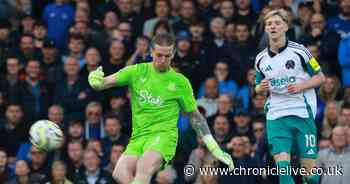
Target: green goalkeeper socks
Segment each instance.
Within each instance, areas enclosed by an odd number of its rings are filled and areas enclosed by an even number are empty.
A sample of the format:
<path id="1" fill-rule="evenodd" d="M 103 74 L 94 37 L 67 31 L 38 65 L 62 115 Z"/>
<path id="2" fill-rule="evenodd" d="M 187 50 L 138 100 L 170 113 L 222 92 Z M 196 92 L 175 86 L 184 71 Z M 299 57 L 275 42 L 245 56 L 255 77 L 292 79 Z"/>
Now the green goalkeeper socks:
<path id="1" fill-rule="evenodd" d="M 277 163 L 276 163 L 279 170 L 283 169 L 287 171 L 288 172 L 283 172 L 284 174 L 279 173 L 279 183 L 282 184 L 295 184 L 295 183 L 292 177 L 290 172 L 289 172 L 291 165 L 290 167 L 290 162 L 285 160 L 281 161 L 277 161 Z"/>

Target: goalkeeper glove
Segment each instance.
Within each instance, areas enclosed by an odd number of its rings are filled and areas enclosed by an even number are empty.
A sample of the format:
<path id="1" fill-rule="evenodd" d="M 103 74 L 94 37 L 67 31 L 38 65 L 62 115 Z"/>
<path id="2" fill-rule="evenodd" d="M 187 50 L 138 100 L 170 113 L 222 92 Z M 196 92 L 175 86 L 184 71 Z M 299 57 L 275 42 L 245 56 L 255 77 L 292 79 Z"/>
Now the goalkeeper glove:
<path id="1" fill-rule="evenodd" d="M 101 66 L 99 67 L 95 70 L 89 73 L 88 80 L 89 83 L 92 88 L 98 90 L 102 90 L 104 86 L 104 73 Z"/>
<path id="2" fill-rule="evenodd" d="M 233 170 L 234 168 L 234 164 L 231 156 L 227 153 L 221 150 L 221 149 L 217 143 L 212 136 L 213 135 L 205 135 L 203 138 L 203 140 L 206 145 L 208 149 L 212 154 L 215 158 L 219 160 L 228 166 L 230 170 Z"/>

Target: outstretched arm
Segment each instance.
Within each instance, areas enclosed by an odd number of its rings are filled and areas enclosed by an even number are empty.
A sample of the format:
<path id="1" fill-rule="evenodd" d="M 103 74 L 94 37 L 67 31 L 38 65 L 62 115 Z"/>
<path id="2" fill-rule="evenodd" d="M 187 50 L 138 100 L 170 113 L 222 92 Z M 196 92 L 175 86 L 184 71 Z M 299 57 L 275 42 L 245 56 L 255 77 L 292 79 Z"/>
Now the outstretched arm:
<path id="1" fill-rule="evenodd" d="M 102 67 L 100 66 L 95 70 L 91 72 L 90 73 L 88 77 L 88 81 L 91 87 L 96 90 L 102 90 L 107 89 L 116 85 L 116 82 L 115 75 L 113 75 L 113 74 L 106 77 L 104 77 L 104 73 Z"/>
<path id="2" fill-rule="evenodd" d="M 234 167 L 233 161 L 230 155 L 223 151 L 221 149 L 211 134 L 209 129 L 207 123 L 206 119 L 200 113 L 197 108 L 195 111 L 190 113 L 190 120 L 192 128 L 196 131 L 197 135 L 203 140 L 208 149 L 213 155 L 216 158 L 222 162 L 229 166 L 230 169 L 233 169 Z"/>

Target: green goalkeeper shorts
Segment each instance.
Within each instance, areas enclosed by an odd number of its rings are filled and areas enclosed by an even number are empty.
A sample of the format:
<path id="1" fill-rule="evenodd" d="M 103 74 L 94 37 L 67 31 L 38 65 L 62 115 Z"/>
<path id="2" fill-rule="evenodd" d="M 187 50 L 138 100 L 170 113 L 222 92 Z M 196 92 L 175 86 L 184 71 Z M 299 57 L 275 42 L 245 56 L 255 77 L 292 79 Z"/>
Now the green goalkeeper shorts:
<path id="1" fill-rule="evenodd" d="M 314 120 L 311 118 L 302 118 L 295 116 L 287 116 L 273 120 L 267 120 L 267 134 L 269 147 L 272 155 L 275 155 L 282 152 L 286 152 L 291 154 L 291 151 L 296 152 L 300 158 L 308 158 L 315 159 L 317 156 L 317 144 L 316 135 L 317 131 Z"/>
<path id="2" fill-rule="evenodd" d="M 162 166 L 163 169 L 173 158 L 175 154 L 177 145 L 178 135 L 173 132 L 161 132 L 163 133 L 158 133 L 147 135 L 135 137 L 132 136 L 128 145 L 124 153 L 122 154 L 131 155 L 135 155 L 139 157 L 140 157 L 147 151 L 155 151 L 159 153 L 160 153 L 163 158 L 164 162 Z"/>

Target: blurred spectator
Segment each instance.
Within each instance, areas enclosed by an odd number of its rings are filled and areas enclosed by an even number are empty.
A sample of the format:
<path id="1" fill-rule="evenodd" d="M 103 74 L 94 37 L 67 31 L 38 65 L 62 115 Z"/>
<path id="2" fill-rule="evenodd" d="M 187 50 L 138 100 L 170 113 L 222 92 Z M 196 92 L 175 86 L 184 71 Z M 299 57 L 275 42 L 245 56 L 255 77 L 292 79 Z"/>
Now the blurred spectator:
<path id="1" fill-rule="evenodd" d="M 207 174 L 208 175 L 202 174 L 204 175 L 199 175 L 199 179 L 197 183 L 196 181 L 195 184 L 219 184 L 219 179 L 218 181 L 219 176 L 214 174 L 215 175 Z M 214 168 L 219 167 L 219 161 L 218 161 L 211 155 L 207 155 L 209 156 L 205 157 L 201 166 L 203 168 Z"/>
<path id="2" fill-rule="evenodd" d="M 14 177 L 14 174 L 8 166 L 8 156 L 6 150 L 2 148 L 0 148 L 0 182 L 3 183 L 6 181 L 7 181 Z"/>
<path id="3" fill-rule="evenodd" d="M 40 79 L 40 62 L 37 60 L 29 60 L 26 65 L 25 69 L 26 77 L 25 75 L 24 86 L 21 90 L 21 100 L 26 117 L 29 122 L 33 122 L 39 119 L 46 117 L 48 108 L 51 102 L 52 94 L 51 96 L 52 91 L 45 81 Z"/>
<path id="4" fill-rule="evenodd" d="M 220 95 L 225 94 L 230 95 L 232 99 L 234 99 L 238 90 L 238 86 L 236 82 L 235 81 L 231 79 L 230 72 L 231 71 L 227 62 L 223 61 L 220 61 L 215 64 L 214 75 L 218 82 L 218 86 L 219 92 Z M 204 94 L 204 86 L 202 86 L 200 91 L 199 92 L 198 96 L 203 96 Z"/>
<path id="5" fill-rule="evenodd" d="M 19 47 L 14 49 L 12 52 L 20 59 L 20 62 L 22 66 L 26 65 L 29 60 L 35 59 L 39 59 L 41 55 L 41 53 L 39 49 L 35 48 L 34 43 L 34 37 L 30 34 L 22 34 L 19 39 Z"/>
<path id="6" fill-rule="evenodd" d="M 258 93 L 253 93 L 252 100 L 252 107 L 250 109 L 249 114 L 253 117 L 264 115 L 264 109 L 266 100 L 266 96 L 264 94 Z"/>
<path id="7" fill-rule="evenodd" d="M 205 40 L 205 37 L 206 27 L 204 23 L 205 22 L 198 21 L 194 21 L 190 24 L 189 29 L 192 39 L 191 41 L 191 45 L 193 56 L 194 56 L 200 60 L 202 64 L 207 63 L 207 59 L 206 56 L 208 51 L 206 47 L 207 40 Z M 202 72 L 206 74 L 209 72 L 207 67 L 206 67 L 201 70 L 203 70 Z"/>
<path id="8" fill-rule="evenodd" d="M 322 71 L 327 74 L 340 75 L 339 66 L 337 60 L 337 56 L 340 37 L 337 33 L 332 30 L 326 29 L 326 23 L 324 15 L 316 13 L 311 16 L 310 23 L 310 30 L 302 35 L 300 39 L 300 42 L 307 45 L 314 43 L 320 48 L 320 56 L 317 58 L 322 68 Z"/>
<path id="9" fill-rule="evenodd" d="M 218 83 L 216 79 L 214 78 L 209 78 L 205 81 L 204 88 L 204 96 L 203 96 L 198 99 L 197 100 L 197 104 L 198 106 L 202 106 L 205 109 L 206 113 L 206 117 L 208 117 L 216 113 L 217 109 L 217 101 L 219 94 Z"/>
<path id="10" fill-rule="evenodd" d="M 202 140 L 198 137 L 197 136 L 197 141 L 198 145 L 196 148 L 191 151 L 189 158 L 187 162 L 187 165 L 192 165 L 195 169 L 194 168 L 194 173 L 191 175 L 185 175 L 185 181 L 188 182 L 196 183 L 200 183 L 200 180 L 201 174 L 198 172 L 200 167 L 203 165 L 203 160 L 204 162 L 205 158 L 211 155 L 210 153 L 205 146 Z"/>
<path id="11" fill-rule="evenodd" d="M 88 78 L 88 74 L 92 71 L 98 68 L 98 67 L 102 61 L 102 57 L 100 52 L 97 48 L 93 47 L 91 47 L 86 50 L 84 58 L 84 63 L 86 63 L 86 64 L 80 71 L 80 73 L 83 79 L 87 79 Z"/>
<path id="12" fill-rule="evenodd" d="M 197 5 L 196 3 L 197 11 L 198 19 L 200 19 L 206 22 L 206 23 L 210 23 L 209 22 L 214 16 L 218 14 L 217 9 L 219 9 L 214 6 L 214 1 L 210 0 L 197 0 Z"/>
<path id="13" fill-rule="evenodd" d="M 332 131 L 335 126 L 340 125 L 338 118 L 339 113 L 336 102 L 334 101 L 329 101 L 326 105 L 323 118 L 321 133 L 321 136 L 325 138 L 330 138 Z"/>
<path id="14" fill-rule="evenodd" d="M 343 87 L 349 87 L 350 85 L 350 78 L 348 77 L 350 74 L 350 54 L 348 51 L 350 48 L 350 36 L 348 36 L 341 40 L 339 46 L 338 57 L 341 70 L 342 80 Z"/>
<path id="15" fill-rule="evenodd" d="M 36 20 L 35 19 L 33 15 L 31 13 L 27 12 L 23 12 L 23 13 L 20 17 L 20 23 L 19 27 L 20 25 L 18 32 L 20 34 L 32 34 L 33 32 L 34 25 Z"/>
<path id="16" fill-rule="evenodd" d="M 193 20 L 194 21 L 197 17 L 196 18 L 197 11 L 194 2 L 190 0 L 185 0 L 181 1 L 181 6 L 179 10 L 179 12 L 180 20 L 174 23 L 173 28 L 174 28 L 174 32 L 176 33 L 183 30 L 186 31 L 188 31 L 189 26 Z"/>
<path id="17" fill-rule="evenodd" d="M 92 29 L 93 28 L 89 27 L 88 22 L 84 21 L 76 21 L 71 27 L 69 31 L 69 34 L 74 35 L 81 35 L 84 39 L 84 41 L 88 44 L 92 43 L 91 42 L 92 36 L 93 36 Z"/>
<path id="18" fill-rule="evenodd" d="M 225 39 L 228 41 L 232 42 L 236 40 L 236 26 L 235 22 L 227 22 L 225 28 Z"/>
<path id="19" fill-rule="evenodd" d="M 237 97 L 239 99 L 244 110 L 248 111 L 248 109 L 251 109 L 252 101 L 252 97 L 254 93 L 255 84 L 255 80 L 256 74 L 254 69 L 249 69 L 246 75 L 246 79 L 247 77 L 245 84 L 240 87 L 238 92 Z"/>
<path id="20" fill-rule="evenodd" d="M 256 23 L 258 17 L 253 10 L 251 6 L 251 0 L 235 0 L 237 8 L 236 19 L 237 21 L 246 23 L 247 24 L 251 27 Z"/>
<path id="21" fill-rule="evenodd" d="M 43 47 L 41 48 L 42 56 L 41 64 L 40 65 L 41 69 L 41 73 L 43 76 L 51 86 L 62 79 L 63 77 L 63 69 L 62 62 L 57 49 L 53 40 L 45 39 L 43 43 Z"/>
<path id="22" fill-rule="evenodd" d="M 254 136 L 252 131 L 250 122 L 251 120 L 249 113 L 242 109 L 238 109 L 235 114 L 234 118 L 233 119 L 233 123 L 234 123 L 232 131 L 233 135 L 238 136 L 246 136 L 251 140 L 253 140 Z"/>
<path id="23" fill-rule="evenodd" d="M 172 17 L 171 19 L 170 14 L 171 8 L 170 1 L 166 0 L 156 0 L 155 3 L 154 11 L 156 16 L 153 18 L 151 18 L 146 21 L 145 22 L 143 26 L 143 35 L 148 37 L 151 38 L 152 36 L 152 31 L 153 31 L 155 26 L 160 19 L 168 19 L 172 24 Z"/>
<path id="24" fill-rule="evenodd" d="M 8 55 L 8 53 L 14 45 L 13 45 L 12 41 L 14 41 L 10 38 L 11 28 L 11 24 L 8 20 L 4 19 L 0 19 L 0 70 L 2 71 L 4 67 L 4 62 L 6 58 Z"/>
<path id="25" fill-rule="evenodd" d="M 85 42 L 83 36 L 78 34 L 73 34 L 69 36 L 68 43 L 68 52 L 66 56 L 62 56 L 62 60 L 64 64 L 68 59 L 70 57 L 72 57 L 78 60 L 79 64 L 79 69 L 80 69 L 85 66 L 84 53 L 83 54 L 85 47 Z"/>
<path id="26" fill-rule="evenodd" d="M 120 31 L 123 38 L 123 42 L 126 47 L 126 55 L 129 56 L 134 49 L 134 41 L 133 34 L 132 36 L 134 30 L 133 29 L 130 23 L 131 22 L 125 21 L 121 21 L 118 25 L 118 30 Z"/>
<path id="27" fill-rule="evenodd" d="M 62 51 L 65 46 L 64 45 L 66 40 L 68 36 L 68 30 L 71 24 L 73 23 L 75 11 L 73 7 L 67 3 L 66 4 L 66 0 L 55 0 L 55 2 L 46 6 L 43 13 L 43 19 L 46 24 L 48 28 L 48 36 L 49 38 L 54 40 L 57 45 L 58 48 Z"/>
<path id="28" fill-rule="evenodd" d="M 39 184 L 42 182 L 41 178 L 38 178 L 38 176 L 33 175 L 30 173 L 30 169 L 27 162 L 24 160 L 18 160 L 17 162 L 16 160 L 15 173 L 15 177 L 10 180 L 4 184 Z"/>
<path id="29" fill-rule="evenodd" d="M 31 161 L 29 164 L 30 169 L 31 173 L 35 178 L 39 178 L 41 182 L 44 182 L 48 180 L 49 172 L 49 164 L 48 153 L 38 150 L 36 147 L 32 146 L 30 152 Z"/>
<path id="30" fill-rule="evenodd" d="M 235 167 L 252 168 L 258 168 L 256 161 L 248 155 L 247 155 L 245 151 L 244 139 L 241 137 L 236 136 L 231 139 L 227 146 L 231 152 L 235 165 Z M 219 177 L 219 183 L 221 184 L 232 183 L 232 181 L 234 181 L 238 183 L 247 184 L 253 184 L 258 183 L 258 176 L 250 175 L 222 175 L 220 176 Z"/>
<path id="31" fill-rule="evenodd" d="M 92 138 L 88 140 L 87 139 L 86 150 L 91 149 L 95 150 L 97 152 L 101 162 L 101 165 L 102 167 L 106 165 L 103 164 L 106 164 L 108 159 L 109 155 L 104 155 L 102 143 L 100 140 L 93 138 Z"/>
<path id="32" fill-rule="evenodd" d="M 83 156 L 84 150 L 83 146 L 80 142 L 72 141 L 67 143 L 67 153 L 68 157 L 66 161 L 67 165 L 67 178 L 74 183 L 79 179 L 81 173 L 84 172 L 83 160 Z"/>
<path id="33" fill-rule="evenodd" d="M 86 169 L 85 168 L 85 172 L 82 172 L 79 178 L 75 183 L 85 183 L 89 184 L 104 183 L 113 184 L 115 183 L 112 178 L 107 172 L 100 168 L 100 159 L 98 154 L 95 150 L 91 149 L 87 149 L 84 153 L 83 160 L 84 165 Z"/>
<path id="34" fill-rule="evenodd" d="M 347 139 L 347 133 L 345 128 L 343 127 L 338 126 L 333 129 L 332 134 L 331 141 L 332 139 L 332 147 L 327 149 L 321 150 L 317 159 L 316 162 L 317 167 L 323 168 L 323 169 L 327 170 L 327 168 L 342 168 L 342 174 L 334 174 L 333 176 L 329 175 L 323 175 L 321 178 L 321 184 L 338 183 L 343 183 L 345 184 L 349 176 L 349 169 L 350 169 L 349 165 L 350 161 L 348 160 L 350 157 L 350 150 L 348 146 Z"/>
<path id="35" fill-rule="evenodd" d="M 108 44 L 109 44 L 112 37 L 112 33 L 114 29 L 116 29 L 119 22 L 119 18 L 115 12 L 113 11 L 106 11 L 102 19 L 102 30 L 98 30 L 93 34 L 95 34 L 92 38 L 92 43 L 101 51 L 107 48 Z"/>
<path id="36" fill-rule="evenodd" d="M 33 32 L 34 40 L 34 46 L 37 48 L 42 48 L 44 43 L 45 38 L 47 38 L 47 29 L 43 22 L 36 22 L 34 25 L 33 31 L 31 32 Z"/>
<path id="37" fill-rule="evenodd" d="M 111 154 L 112 145 L 117 144 L 117 143 L 120 144 L 125 145 L 128 143 L 128 139 L 129 139 L 122 131 L 122 124 L 120 118 L 114 115 L 109 115 L 107 116 L 106 116 L 104 120 L 105 120 L 104 127 L 106 134 L 106 138 L 105 136 L 102 140 L 102 144 L 104 155 L 106 156 Z"/>
<path id="38" fill-rule="evenodd" d="M 213 115 L 207 118 L 208 122 L 208 125 L 212 127 L 214 121 L 216 117 L 221 115 L 226 117 L 228 120 L 233 118 L 234 112 L 235 111 L 234 106 L 234 102 L 231 96 L 227 94 L 222 94 L 224 95 L 220 95 L 218 99 L 218 108 L 217 112 Z"/>
<path id="39" fill-rule="evenodd" d="M 74 119 L 69 121 L 67 131 L 67 137 L 68 141 L 72 141 L 79 142 L 83 144 L 85 140 L 84 135 L 84 127 L 82 121 L 77 119 Z"/>
<path id="40" fill-rule="evenodd" d="M 101 104 L 98 102 L 91 102 L 86 106 L 85 113 L 85 125 L 84 123 L 85 129 L 84 133 L 86 139 L 96 138 L 97 139 L 101 139 L 105 137 L 105 134 L 102 116 L 103 110 Z"/>
<path id="41" fill-rule="evenodd" d="M 65 124 L 64 123 L 64 109 L 59 105 L 55 104 L 51 106 L 50 106 L 48 110 L 48 120 L 49 120 L 55 123 L 61 127 L 63 128 Z"/>
<path id="42" fill-rule="evenodd" d="M 313 9 L 310 3 L 300 3 L 298 7 L 298 12 L 297 21 L 302 31 L 303 32 L 307 32 L 307 30 L 310 25 L 310 20 L 313 13 Z"/>
<path id="43" fill-rule="evenodd" d="M 57 183 L 64 184 L 72 184 L 72 182 L 66 178 L 67 171 L 66 164 L 64 162 L 60 161 L 54 161 L 51 168 L 51 174 L 52 178 L 49 183 L 48 181 L 46 184 L 59 184 Z"/>
<path id="44" fill-rule="evenodd" d="M 350 127 L 350 104 L 346 103 L 345 103 L 341 106 L 340 110 L 340 114 L 339 118 L 341 126 L 342 125 L 346 125 L 344 126 Z"/>
<path id="45" fill-rule="evenodd" d="M 177 41 L 176 46 L 176 51 L 175 56 L 172 62 L 173 65 L 177 68 L 178 68 L 180 73 L 181 73 L 189 79 L 191 83 L 195 93 L 197 92 L 201 81 L 202 81 L 204 77 L 202 71 L 203 65 L 205 65 L 205 63 L 201 63 L 201 60 L 195 58 L 193 54 L 192 53 L 191 40 L 191 36 L 189 32 L 185 31 L 181 31 L 177 33 L 176 37 Z"/>
<path id="46" fill-rule="evenodd" d="M 317 97 L 317 111 L 315 121 L 316 119 L 316 123 L 321 123 L 321 122 L 323 118 L 324 110 L 327 102 L 337 100 L 337 95 L 339 95 L 340 86 L 341 84 L 339 80 L 336 76 L 326 76 L 325 81 L 320 87 L 319 91 L 317 92 L 319 93 Z"/>
<path id="47" fill-rule="evenodd" d="M 318 141 L 319 143 L 318 142 L 319 151 L 330 148 L 331 146 L 331 140 L 329 138 L 325 139 L 326 138 L 322 138 Z"/>
<path id="48" fill-rule="evenodd" d="M 154 27 L 153 31 L 152 32 L 152 37 L 156 35 L 156 34 L 167 33 L 173 33 L 173 29 L 171 25 L 170 24 L 167 19 L 160 19 L 156 24 Z"/>
<path id="49" fill-rule="evenodd" d="M 327 29 L 334 31 L 336 31 L 341 37 L 343 39 L 349 35 L 350 31 L 350 0 L 339 0 L 338 4 L 339 8 L 339 12 L 337 16 L 329 18 L 329 20 L 327 20 Z"/>
<path id="50" fill-rule="evenodd" d="M 250 68 L 253 68 L 256 54 L 258 53 L 256 47 L 256 43 L 252 37 L 250 32 L 250 28 L 248 23 L 239 22 L 235 24 L 235 39 L 233 47 L 240 56 L 236 61 L 238 61 L 238 63 L 233 63 L 231 67 L 231 70 L 233 75 L 237 82 L 241 85 L 245 80 L 245 75 Z"/>
<path id="51" fill-rule="evenodd" d="M 79 65 L 78 60 L 74 57 L 69 56 L 66 60 L 64 64 L 64 72 L 65 76 L 61 81 L 57 82 L 55 87 L 54 94 L 54 103 L 59 104 L 63 107 L 66 113 L 65 114 L 66 118 L 70 119 L 73 118 L 83 118 L 83 113 L 84 108 L 87 103 L 88 96 L 87 92 L 88 86 L 86 79 L 83 79 L 79 74 Z"/>
<path id="52" fill-rule="evenodd" d="M 125 45 L 122 41 L 118 40 L 113 40 L 110 45 L 108 51 L 108 57 L 106 61 L 104 62 L 102 62 L 102 67 L 103 65 L 105 75 L 109 75 L 114 73 L 118 71 L 125 66 L 126 62 L 126 49 Z"/>
<path id="53" fill-rule="evenodd" d="M 211 20 L 209 27 L 211 37 L 209 37 L 210 39 L 207 44 L 208 44 L 208 59 L 207 57 L 208 64 L 207 62 L 208 66 L 209 69 L 214 68 L 217 61 L 223 60 L 229 57 L 230 56 L 233 61 L 230 62 L 235 64 L 236 60 L 238 62 L 234 56 L 236 51 L 232 50 L 230 43 L 226 40 L 225 39 L 225 24 L 226 24 L 224 19 L 220 17 L 216 17 Z"/>
<path id="54" fill-rule="evenodd" d="M 150 45 L 150 39 L 147 37 L 145 36 L 141 36 L 136 39 L 135 48 L 135 50 L 131 56 L 128 60 L 126 64 L 127 65 L 137 64 L 138 63 L 149 62 L 151 59 L 149 55 Z"/>
<path id="55" fill-rule="evenodd" d="M 158 172 L 156 175 L 155 183 L 158 184 L 174 184 L 175 182 L 176 177 L 177 179 L 177 174 L 174 168 L 170 165 L 169 164 L 166 168 Z"/>
<path id="56" fill-rule="evenodd" d="M 108 165 L 104 168 L 109 174 L 112 174 L 117 163 L 120 157 L 124 151 L 125 150 L 125 146 L 124 144 L 116 143 L 114 144 L 113 144 L 111 148 L 109 161 Z"/>
<path id="57" fill-rule="evenodd" d="M 234 2 L 230 0 L 222 0 L 224 1 L 220 1 L 220 5 L 219 12 L 220 16 L 224 18 L 226 22 L 232 22 L 230 21 L 234 22 L 235 20 L 234 14 L 236 13 L 235 6 L 234 7 Z"/>
<path id="58" fill-rule="evenodd" d="M 219 115 L 214 119 L 213 126 L 213 136 L 219 145 L 220 146 L 223 148 L 224 148 L 226 144 L 229 140 L 231 138 L 230 131 L 231 127 L 229 121 L 226 117 L 226 116 Z"/>
<path id="59" fill-rule="evenodd" d="M 7 157 L 9 157 L 9 159 L 13 161 L 15 156 L 16 156 L 17 151 L 22 143 L 26 141 L 28 137 L 28 133 L 30 125 L 30 122 L 26 122 L 24 119 L 22 107 L 18 104 L 9 104 L 7 107 L 5 114 L 5 119 L 1 121 L 0 126 L 0 146 L 5 148 L 7 152 Z"/>
<path id="60" fill-rule="evenodd" d="M 252 128 L 254 136 L 254 139 L 250 141 L 254 141 L 254 143 L 252 147 L 252 151 L 255 152 L 257 149 L 259 143 L 263 142 L 264 137 L 266 132 L 265 128 L 265 124 L 264 119 L 260 117 L 256 117 L 252 122 Z"/>
<path id="61" fill-rule="evenodd" d="M 3 97 L 6 102 L 15 103 L 20 103 L 20 91 L 24 84 L 20 79 L 20 69 L 21 71 L 19 60 L 15 55 L 11 56 L 10 54 L 6 60 L 5 66 L 6 68 L 6 72 L 5 74 L 0 76 L 1 77 L 0 84 L 0 90 Z"/>

